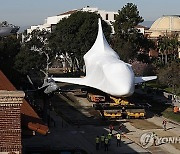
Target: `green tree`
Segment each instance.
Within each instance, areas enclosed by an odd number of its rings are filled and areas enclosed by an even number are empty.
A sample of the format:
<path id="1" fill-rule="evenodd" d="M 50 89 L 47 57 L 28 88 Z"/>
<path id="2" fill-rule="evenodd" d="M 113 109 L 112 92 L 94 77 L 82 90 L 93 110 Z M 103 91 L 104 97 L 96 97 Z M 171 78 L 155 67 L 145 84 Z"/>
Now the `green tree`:
<path id="1" fill-rule="evenodd" d="M 166 85 L 170 88 L 174 89 L 173 90 L 173 93 L 177 94 L 175 93 L 177 93 L 177 89 L 179 89 L 180 87 L 180 81 L 179 83 L 180 75 L 180 61 L 178 60 L 176 61 L 172 61 L 172 62 L 165 65 L 165 67 L 161 68 L 158 72 L 158 80 L 159 80 L 161 84 Z"/>
<path id="2" fill-rule="evenodd" d="M 11 35 L 1 38 L 0 39 L 0 71 L 1 69 L 12 82 L 13 82 L 12 79 L 15 79 L 15 70 L 13 68 L 15 61 L 15 56 L 19 53 L 21 45 L 20 43 L 20 39 L 15 35 Z"/>
<path id="3" fill-rule="evenodd" d="M 21 73 L 25 75 L 26 75 L 33 70 L 34 71 L 46 70 L 47 68 L 47 59 L 46 54 L 50 55 L 50 57 L 53 57 L 53 54 L 50 49 L 48 45 L 48 39 L 49 33 L 48 31 L 36 29 L 37 30 L 32 31 L 32 33 L 27 35 L 25 38 L 25 40 L 22 44 L 20 52 L 17 54 L 15 64 L 15 68 Z"/>
<path id="4" fill-rule="evenodd" d="M 115 33 L 113 40 L 114 42 L 114 47 L 115 51 L 117 51 L 120 56 L 120 58 L 126 61 L 131 60 L 135 58 L 138 52 L 144 51 L 148 51 L 152 42 L 148 41 L 148 39 L 144 37 L 142 33 L 139 33 L 138 29 L 136 27 L 139 23 L 143 22 L 143 18 L 139 15 L 139 10 L 138 12 L 137 6 L 131 3 L 127 3 L 122 9 L 118 11 L 118 15 L 116 16 L 114 25 Z"/>
<path id="5" fill-rule="evenodd" d="M 70 17 L 62 19 L 57 25 L 50 38 L 50 48 L 58 54 L 65 53 L 67 52 L 70 55 L 72 52 L 75 57 L 77 57 L 79 61 L 81 66 L 82 66 L 84 62 L 83 60 L 83 56 L 92 46 L 95 41 L 97 35 L 98 27 L 98 19 L 101 16 L 95 13 L 87 12 L 78 11 L 80 12 L 73 13 Z M 103 30 L 107 39 L 109 40 L 110 36 L 111 30 L 110 26 L 104 21 L 102 21 L 102 24 Z"/>
<path id="6" fill-rule="evenodd" d="M 178 35 L 174 34 L 176 35 L 168 36 L 159 37 L 158 40 L 157 47 L 159 51 L 161 54 L 161 61 L 163 64 L 167 64 L 168 63 L 168 59 L 172 60 L 171 61 L 176 59 L 178 54 L 178 48 L 180 43 L 179 43 L 178 39 Z M 172 57 L 174 58 L 171 58 Z"/>

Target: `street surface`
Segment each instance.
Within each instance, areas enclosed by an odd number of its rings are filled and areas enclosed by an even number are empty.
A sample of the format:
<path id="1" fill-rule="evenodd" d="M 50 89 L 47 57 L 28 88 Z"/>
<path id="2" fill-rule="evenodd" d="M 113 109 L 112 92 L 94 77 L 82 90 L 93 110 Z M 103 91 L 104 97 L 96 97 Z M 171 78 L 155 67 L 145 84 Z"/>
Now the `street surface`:
<path id="1" fill-rule="evenodd" d="M 50 122 L 50 133 L 46 136 L 42 136 L 38 135 L 28 138 L 23 139 L 23 147 L 30 147 L 45 148 L 49 147 L 51 149 L 81 149 L 85 150 L 89 154 L 100 154 L 107 153 L 111 154 L 128 153 L 157 153 L 161 154 L 167 153 L 171 153 L 175 154 L 180 152 L 179 144 L 163 144 L 156 146 L 151 146 L 146 149 L 142 147 L 140 142 L 140 138 L 142 134 L 149 131 L 154 132 L 159 136 L 174 136 L 178 137 L 180 133 L 180 125 L 171 121 L 168 121 L 167 126 L 167 131 L 164 131 L 162 127 L 162 121 L 165 119 L 162 117 L 154 117 L 142 120 L 138 119 L 132 119 L 130 120 L 122 119 L 112 122 L 107 121 L 103 121 L 100 117 L 99 113 L 92 108 L 92 103 L 88 102 L 86 98 L 80 97 L 74 97 L 72 93 L 69 93 L 65 95 L 60 94 L 52 99 L 51 102 L 54 106 L 54 110 L 49 112 L 51 118 L 56 122 L 54 127 L 54 123 Z M 104 152 L 104 147 L 101 147 L 99 151 L 96 151 L 95 140 L 97 135 L 101 136 L 102 134 L 107 135 L 109 131 L 109 125 L 112 124 L 114 125 L 113 136 L 110 147 L 108 152 Z M 124 134 L 122 138 L 121 147 L 116 147 L 116 138 L 115 136 L 117 132 L 119 124 L 123 123 L 123 132 Z"/>

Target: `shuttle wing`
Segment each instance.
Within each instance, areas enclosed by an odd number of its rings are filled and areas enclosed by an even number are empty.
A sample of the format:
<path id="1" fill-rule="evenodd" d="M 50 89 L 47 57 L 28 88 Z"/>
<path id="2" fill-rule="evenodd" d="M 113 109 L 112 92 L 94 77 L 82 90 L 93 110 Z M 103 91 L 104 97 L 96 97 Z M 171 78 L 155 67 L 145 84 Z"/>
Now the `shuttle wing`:
<path id="1" fill-rule="evenodd" d="M 152 80 L 157 79 L 157 76 L 149 76 L 147 77 L 135 77 L 135 84 L 141 83 Z"/>
<path id="2" fill-rule="evenodd" d="M 75 84 L 82 85 L 86 85 L 86 79 L 84 78 L 55 78 L 57 77 L 51 79 L 55 80 L 53 81 L 59 82 L 63 82 Z"/>

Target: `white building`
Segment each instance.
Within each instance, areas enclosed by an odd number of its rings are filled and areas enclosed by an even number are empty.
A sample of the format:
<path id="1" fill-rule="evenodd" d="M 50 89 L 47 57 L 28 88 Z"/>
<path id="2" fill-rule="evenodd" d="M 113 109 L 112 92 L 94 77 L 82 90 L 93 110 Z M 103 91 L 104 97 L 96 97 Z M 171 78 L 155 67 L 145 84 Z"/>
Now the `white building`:
<path id="1" fill-rule="evenodd" d="M 98 8 L 93 8 L 88 6 L 86 7 L 85 7 L 81 9 L 77 9 L 65 12 L 61 14 L 55 16 L 47 17 L 47 20 L 46 18 L 44 24 L 40 25 L 32 26 L 28 29 L 27 28 L 27 33 L 31 33 L 33 30 L 38 29 L 42 30 L 43 29 L 51 31 L 54 25 L 55 25 L 61 20 L 64 18 L 70 17 L 69 16 L 73 13 L 74 13 L 78 11 L 95 12 L 99 14 L 100 14 L 100 15 L 104 21 L 106 21 L 108 24 L 113 25 L 110 23 L 115 21 L 115 17 L 118 12 L 107 11 L 103 10 L 99 10 Z"/>

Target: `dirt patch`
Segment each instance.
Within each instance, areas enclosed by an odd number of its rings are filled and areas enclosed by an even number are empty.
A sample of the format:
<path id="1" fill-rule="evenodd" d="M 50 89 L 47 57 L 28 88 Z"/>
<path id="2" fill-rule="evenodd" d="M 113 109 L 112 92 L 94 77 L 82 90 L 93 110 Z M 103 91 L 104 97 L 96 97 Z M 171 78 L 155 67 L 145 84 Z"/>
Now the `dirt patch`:
<path id="1" fill-rule="evenodd" d="M 175 143 L 177 144 L 170 144 L 173 146 L 177 149 L 180 150 L 180 143 Z"/>
<path id="2" fill-rule="evenodd" d="M 160 129 L 161 127 L 156 125 L 153 123 L 143 119 L 129 119 L 129 121 L 135 128 L 143 130 L 156 129 Z"/>

